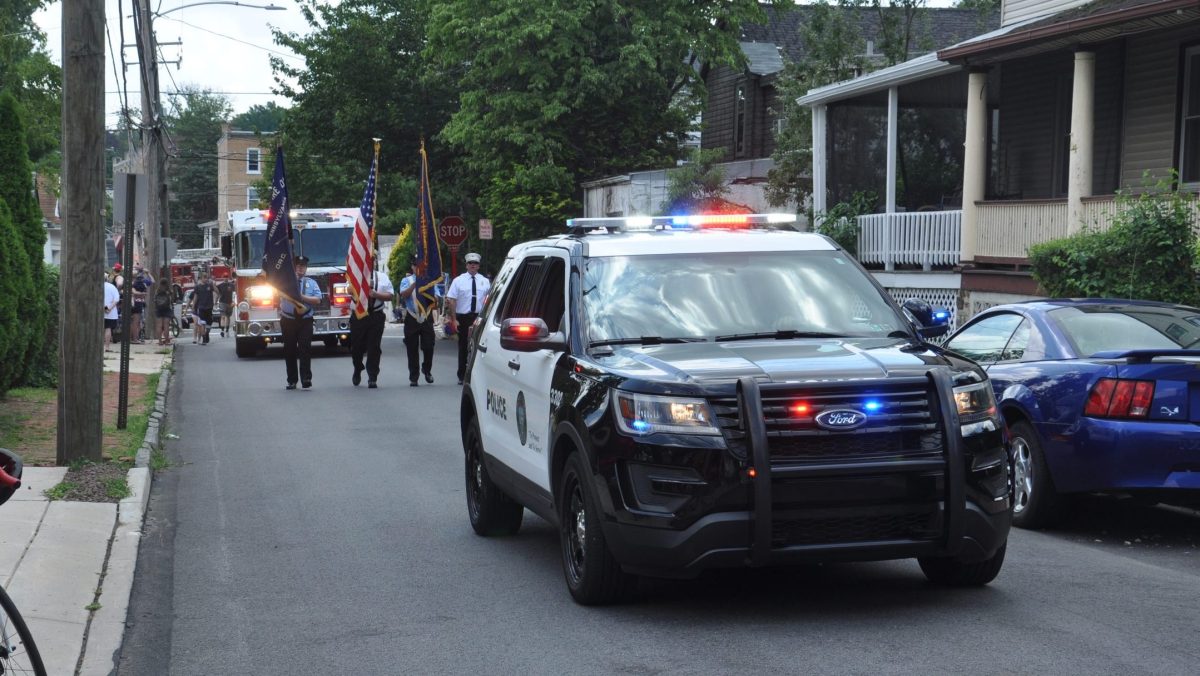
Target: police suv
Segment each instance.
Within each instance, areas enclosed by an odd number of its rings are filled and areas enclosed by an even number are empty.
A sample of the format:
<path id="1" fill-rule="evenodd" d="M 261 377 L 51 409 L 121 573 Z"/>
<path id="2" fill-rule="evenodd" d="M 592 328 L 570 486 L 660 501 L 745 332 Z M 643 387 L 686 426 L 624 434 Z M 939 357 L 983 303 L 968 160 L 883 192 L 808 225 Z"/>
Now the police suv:
<path id="1" fill-rule="evenodd" d="M 473 530 L 484 536 L 515 534 L 527 508 L 558 527 L 567 586 L 577 602 L 594 605 L 622 599 L 638 576 L 693 576 L 707 568 L 915 558 L 930 581 L 954 586 L 990 583 L 1002 566 L 1011 519 L 1011 470 L 1005 428 L 983 369 L 924 341 L 946 332 L 945 315 L 916 300 L 899 307 L 854 259 L 825 236 L 791 230 L 792 215 L 771 215 L 568 220 L 568 234 L 513 246 L 473 330 L 471 355 L 461 405 L 468 511 Z"/>

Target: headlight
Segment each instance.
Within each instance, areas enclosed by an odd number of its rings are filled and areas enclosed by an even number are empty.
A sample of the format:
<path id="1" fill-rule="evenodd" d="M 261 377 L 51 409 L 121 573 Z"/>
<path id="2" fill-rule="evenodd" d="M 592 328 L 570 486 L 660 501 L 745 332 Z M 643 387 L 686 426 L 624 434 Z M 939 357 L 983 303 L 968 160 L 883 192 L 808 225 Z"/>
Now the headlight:
<path id="1" fill-rule="evenodd" d="M 346 283 L 338 283 L 333 285 L 333 293 L 336 294 L 345 295 L 349 293 L 349 285 Z"/>
<path id="2" fill-rule="evenodd" d="M 248 294 L 252 301 L 264 301 L 273 299 L 275 292 L 274 288 L 268 285 L 257 285 L 249 288 L 248 290 Z"/>
<path id="3" fill-rule="evenodd" d="M 953 394 L 961 422 L 966 423 L 994 417 L 996 413 L 996 404 L 990 382 L 983 382 L 954 388 Z"/>
<path id="4" fill-rule="evenodd" d="M 652 433 L 667 433 L 709 435 L 719 435 L 720 431 L 715 425 L 710 407 L 705 400 L 699 399 L 661 396 L 617 391 L 614 398 L 615 416 L 620 430 L 631 435 L 644 435 Z"/>

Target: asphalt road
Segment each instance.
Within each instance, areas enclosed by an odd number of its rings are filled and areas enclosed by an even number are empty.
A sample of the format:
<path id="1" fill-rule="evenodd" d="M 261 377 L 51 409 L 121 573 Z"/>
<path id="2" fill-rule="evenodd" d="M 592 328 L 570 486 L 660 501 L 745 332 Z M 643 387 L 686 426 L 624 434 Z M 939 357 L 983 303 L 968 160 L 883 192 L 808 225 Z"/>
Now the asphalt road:
<path id="1" fill-rule="evenodd" d="M 252 360 L 237 360 L 230 339 L 205 346 L 180 345 L 170 402 L 170 468 L 155 477 L 119 674 L 691 674 L 778 673 L 1193 674 L 1200 670 L 1200 519 L 1195 514 L 1138 507 L 1110 500 L 1085 502 L 1073 527 L 1051 532 L 1014 531 L 1001 576 L 986 589 L 944 590 L 927 584 L 914 561 L 713 573 L 698 580 L 648 583 L 638 601 L 620 607 L 584 608 L 572 603 L 562 579 L 555 531 L 529 512 L 518 537 L 485 540 L 472 534 L 465 511 L 453 341 L 437 342 L 434 386 L 408 387 L 399 332 L 389 325 L 379 390 L 351 387 L 349 358 L 315 349 L 313 390 L 284 391 L 284 366 L 278 350 Z"/>

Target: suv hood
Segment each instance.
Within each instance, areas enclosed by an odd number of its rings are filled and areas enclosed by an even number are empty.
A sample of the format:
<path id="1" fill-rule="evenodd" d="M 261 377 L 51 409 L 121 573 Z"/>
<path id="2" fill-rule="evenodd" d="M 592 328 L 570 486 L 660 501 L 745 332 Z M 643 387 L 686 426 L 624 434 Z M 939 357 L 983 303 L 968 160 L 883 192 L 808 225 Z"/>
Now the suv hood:
<path id="1" fill-rule="evenodd" d="M 875 379 L 898 375 L 924 374 L 932 366 L 956 364 L 957 359 L 948 358 L 934 348 L 913 349 L 906 340 L 889 338 L 864 339 L 815 339 L 765 340 L 675 344 L 638 347 L 623 347 L 597 360 L 607 368 L 628 378 L 661 382 L 702 383 L 728 382 L 747 376 L 778 382 L 818 379 Z"/>

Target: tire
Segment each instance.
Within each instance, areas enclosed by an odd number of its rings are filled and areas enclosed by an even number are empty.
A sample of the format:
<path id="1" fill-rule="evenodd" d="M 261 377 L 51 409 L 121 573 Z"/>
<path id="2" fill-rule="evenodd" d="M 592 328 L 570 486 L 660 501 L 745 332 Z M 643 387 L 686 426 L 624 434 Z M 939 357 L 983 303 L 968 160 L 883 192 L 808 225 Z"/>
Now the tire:
<path id="1" fill-rule="evenodd" d="M 476 534 L 487 537 L 516 535 L 523 521 L 524 507 L 507 496 L 491 481 L 482 458 L 483 451 L 477 421 L 472 418 L 464 440 L 466 493 L 468 513 L 471 525 Z"/>
<path id="2" fill-rule="evenodd" d="M 1013 525 L 1026 529 L 1036 529 L 1054 525 L 1062 513 L 1062 499 L 1058 494 L 1047 466 L 1038 436 L 1032 425 L 1025 421 L 1020 421 L 1011 426 L 1010 446 L 1013 459 Z"/>
<path id="3" fill-rule="evenodd" d="M 322 338 L 322 341 L 327 350 L 332 350 L 336 349 L 339 345 L 338 338 L 337 336 L 326 336 Z"/>
<path id="4" fill-rule="evenodd" d="M 1005 558 L 1007 543 L 1005 543 L 989 558 L 980 562 L 965 563 L 957 559 L 928 557 L 918 559 L 919 566 L 929 581 L 940 585 L 958 587 L 983 586 L 995 579 L 1002 567 Z"/>
<path id="5" fill-rule="evenodd" d="M 170 319 L 170 331 L 175 338 L 179 337 L 181 331 L 179 322 L 173 315 Z"/>
<path id="6" fill-rule="evenodd" d="M 589 479 L 590 474 L 580 454 L 576 452 L 571 454 L 563 471 L 557 496 L 560 528 L 560 544 L 566 581 L 569 591 L 576 602 L 584 606 L 610 604 L 628 599 L 636 586 L 637 578 L 623 571 L 608 548 L 601 524 L 601 517 Z"/>
<path id="7" fill-rule="evenodd" d="M 245 339 L 237 338 L 235 348 L 236 353 L 239 358 L 247 358 L 254 357 L 258 351 L 257 343 L 252 339 Z"/>
<path id="8" fill-rule="evenodd" d="M 36 645 L 28 628 L 13 602 L 4 590 L 0 587 L 0 674 L 35 674 L 39 676 L 46 676 L 46 671 Z"/>

